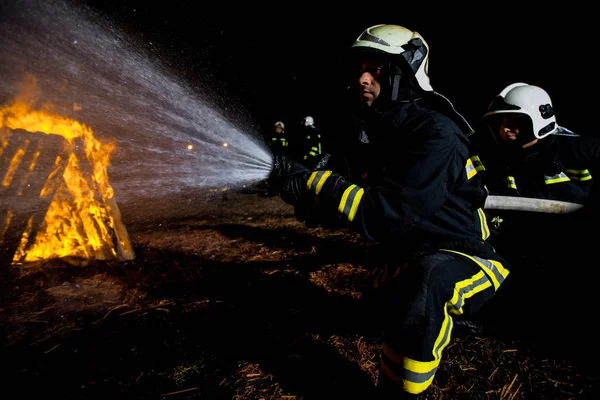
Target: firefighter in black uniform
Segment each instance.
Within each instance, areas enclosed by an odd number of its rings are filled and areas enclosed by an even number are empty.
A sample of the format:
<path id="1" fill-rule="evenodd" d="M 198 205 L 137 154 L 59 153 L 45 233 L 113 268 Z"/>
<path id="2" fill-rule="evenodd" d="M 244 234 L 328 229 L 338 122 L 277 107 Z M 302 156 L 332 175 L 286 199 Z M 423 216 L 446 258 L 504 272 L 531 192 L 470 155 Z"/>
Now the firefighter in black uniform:
<path id="1" fill-rule="evenodd" d="M 414 398 L 430 386 L 439 367 L 443 351 L 451 340 L 455 317 L 469 315 L 481 309 L 495 294 L 509 274 L 506 263 L 487 240 L 489 231 L 482 208 L 487 195 L 483 182 L 482 167 L 466 135 L 472 129 L 447 99 L 433 90 L 428 79 L 428 46 L 420 34 L 398 25 L 376 25 L 365 30 L 350 48 L 355 80 L 349 89 L 357 107 L 353 116 L 355 137 L 346 137 L 347 142 L 358 143 L 346 147 L 360 149 L 363 158 L 351 154 L 344 162 L 328 164 L 322 169 L 311 171 L 287 157 L 276 157 L 270 179 L 279 184 L 281 199 L 301 210 L 303 203 L 315 200 L 320 211 L 337 215 L 365 238 L 380 244 L 389 256 L 387 268 L 383 268 L 380 282 L 385 294 L 384 342 L 377 390 L 382 398 Z M 349 171 L 330 168 L 337 165 L 349 165 Z"/>
<path id="2" fill-rule="evenodd" d="M 316 165 L 321 158 L 322 154 L 321 129 L 316 125 L 313 116 L 307 116 L 302 119 L 301 129 L 298 140 L 302 141 L 303 144 L 302 149 L 302 159 L 300 162 L 311 169 Z"/>
<path id="3" fill-rule="evenodd" d="M 600 139 L 588 136 L 581 136 L 557 124 L 551 99 L 548 93 L 540 87 L 519 82 L 507 86 L 492 102 L 483 118 L 486 127 L 493 134 L 479 139 L 480 155 L 486 167 L 488 180 L 487 185 L 491 194 L 515 196 L 565 201 L 575 203 L 586 204 L 594 182 L 593 177 L 600 173 Z"/>
<path id="4" fill-rule="evenodd" d="M 273 126 L 273 130 L 269 142 L 270 147 L 273 153 L 287 153 L 289 150 L 289 142 L 285 130 L 285 124 L 281 121 L 276 121 Z"/>

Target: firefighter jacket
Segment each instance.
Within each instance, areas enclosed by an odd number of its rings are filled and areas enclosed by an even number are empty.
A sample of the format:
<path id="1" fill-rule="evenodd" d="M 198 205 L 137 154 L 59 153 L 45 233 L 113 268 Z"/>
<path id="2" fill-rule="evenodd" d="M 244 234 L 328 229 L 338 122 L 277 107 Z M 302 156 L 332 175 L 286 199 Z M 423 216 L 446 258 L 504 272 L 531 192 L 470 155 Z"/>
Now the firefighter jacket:
<path id="1" fill-rule="evenodd" d="M 272 135 L 270 142 L 270 146 L 271 150 L 275 153 L 283 153 L 288 151 L 288 149 L 289 143 L 285 134 L 285 133 L 278 134 L 274 132 Z"/>
<path id="2" fill-rule="evenodd" d="M 320 157 L 322 153 L 321 132 L 319 127 L 312 125 L 303 127 L 300 140 L 302 140 L 303 144 L 302 153 L 302 162 L 309 166 L 313 166 L 317 161 Z"/>
<path id="3" fill-rule="evenodd" d="M 415 253 L 445 249 L 460 251 L 487 259 L 500 259 L 486 239 L 490 234 L 483 208 L 487 196 L 483 175 L 484 170 L 467 137 L 467 130 L 446 114 L 439 111 L 431 101 L 422 100 L 400 105 L 382 114 L 374 115 L 362 121 L 359 127 L 360 139 L 346 149 L 345 165 L 353 178 L 346 182 L 327 184 L 332 171 L 316 171 L 311 174 L 308 184 L 320 197 L 334 198 L 334 207 L 350 221 L 354 229 L 372 241 L 389 244 L 399 252 Z"/>
<path id="4" fill-rule="evenodd" d="M 488 180 L 487 185 L 491 194 L 537 198 L 564 201 L 582 204 L 586 204 L 592 188 L 594 175 L 600 174 L 600 139 L 570 134 L 568 135 L 552 135 L 540 140 L 535 144 L 525 149 L 507 144 L 496 145 L 488 154 L 484 152 L 480 155 L 486 167 Z"/>

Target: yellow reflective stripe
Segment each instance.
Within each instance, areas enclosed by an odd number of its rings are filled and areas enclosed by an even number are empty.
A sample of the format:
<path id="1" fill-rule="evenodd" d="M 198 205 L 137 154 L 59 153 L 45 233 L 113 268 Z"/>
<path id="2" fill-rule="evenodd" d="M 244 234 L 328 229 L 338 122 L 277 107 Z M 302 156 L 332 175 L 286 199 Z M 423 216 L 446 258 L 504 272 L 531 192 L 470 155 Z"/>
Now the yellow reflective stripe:
<path id="1" fill-rule="evenodd" d="M 503 266 L 500 262 L 493 260 L 487 260 L 476 256 L 472 256 L 453 250 L 445 249 L 441 249 L 441 250 L 461 255 L 468 258 L 477 264 L 487 275 L 491 280 L 494 285 L 496 291 L 506 278 L 509 275 L 510 271 Z"/>
<path id="2" fill-rule="evenodd" d="M 463 306 L 466 300 L 467 299 L 491 286 L 492 284 L 487 276 L 483 271 L 479 271 L 478 273 L 472 276 L 472 277 L 456 283 L 453 296 L 447 304 L 450 313 L 457 315 L 461 315 L 464 313 Z"/>
<path id="3" fill-rule="evenodd" d="M 490 235 L 490 230 L 487 221 L 486 215 L 483 209 L 479 208 L 477 211 L 479 216 L 482 235 L 482 237 L 485 241 Z"/>
<path id="4" fill-rule="evenodd" d="M 338 210 L 347 217 L 349 221 L 353 221 L 354 218 L 361 200 L 364 193 L 364 189 L 356 185 L 353 184 L 346 188 L 339 203 Z"/>
<path id="5" fill-rule="evenodd" d="M 561 172 L 560 173 L 552 176 L 544 176 L 544 180 L 546 185 L 547 185 L 564 182 L 569 182 L 570 180 L 568 176 L 565 173 Z"/>
<path id="6" fill-rule="evenodd" d="M 451 336 L 451 332 L 453 327 L 453 321 L 448 312 L 448 308 L 446 303 L 446 307 L 444 307 L 444 319 L 440 328 L 440 331 L 437 337 L 432 350 L 432 354 L 434 358 L 438 363 L 441 358 L 441 354 L 444 348 L 449 344 Z M 406 361 L 405 364 L 406 367 Z"/>
<path id="7" fill-rule="evenodd" d="M 467 177 L 469 180 L 478 173 L 471 159 L 469 158 L 466 163 L 465 170 L 466 168 Z"/>
<path id="8" fill-rule="evenodd" d="M 483 164 L 480 159 L 477 155 L 475 155 L 468 158 L 465 167 L 467 175 L 467 177 L 469 180 L 479 172 L 482 172 L 486 170 Z"/>
<path id="9" fill-rule="evenodd" d="M 475 167 L 477 171 L 484 171 L 486 170 L 484 166 L 479 157 L 480 156 L 475 155 L 471 157 L 473 164 Z"/>
<path id="10" fill-rule="evenodd" d="M 508 188 L 517 190 L 516 182 L 514 177 L 509 175 L 509 176 L 506 177 L 507 185 L 508 183 Z"/>
<path id="11" fill-rule="evenodd" d="M 588 169 L 579 170 L 571 169 L 565 169 L 565 173 L 573 180 L 582 181 L 592 180 L 592 176 Z"/>
<path id="12" fill-rule="evenodd" d="M 492 285 L 488 276 L 481 270 L 472 276 L 455 284 L 453 297 L 447 302 L 444 308 L 444 316 L 441 327 L 433 346 L 432 351 L 433 361 L 420 361 L 409 358 L 399 353 L 384 343 L 382 350 L 383 356 L 381 360 L 381 372 L 403 387 L 404 391 L 414 394 L 419 394 L 426 390 L 432 383 L 440 363 L 443 350 L 450 344 L 454 321 L 449 313 L 461 314 L 465 300 L 488 288 Z"/>
<path id="13" fill-rule="evenodd" d="M 332 171 L 315 171 L 311 173 L 311 174 L 307 182 L 307 189 L 312 190 L 318 195 L 327 179 L 331 175 Z"/>
<path id="14" fill-rule="evenodd" d="M 422 362 L 410 359 L 399 354 L 384 343 L 382 350 L 383 354 L 392 362 L 403 369 L 403 377 L 394 371 L 394 366 L 388 366 L 383 356 L 381 362 L 382 372 L 404 388 L 404 390 L 410 393 L 417 394 L 422 392 L 430 386 L 435 376 L 436 371 L 439 366 L 440 360 L 436 360 L 427 362 Z"/>

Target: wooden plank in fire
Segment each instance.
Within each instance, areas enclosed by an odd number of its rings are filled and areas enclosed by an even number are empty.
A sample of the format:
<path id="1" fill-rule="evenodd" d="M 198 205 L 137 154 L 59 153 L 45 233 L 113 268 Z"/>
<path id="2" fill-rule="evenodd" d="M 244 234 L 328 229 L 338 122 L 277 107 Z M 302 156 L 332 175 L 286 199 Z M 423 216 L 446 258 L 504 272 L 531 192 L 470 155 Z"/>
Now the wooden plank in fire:
<path id="1" fill-rule="evenodd" d="M 76 139 L 70 143 L 63 136 L 29 132 L 20 129 L 14 130 L 0 127 L 0 268 L 10 266 L 25 234 L 27 239 L 25 250 L 33 244 L 37 233 L 42 227 L 50 205 L 56 192 L 64 183 L 63 175 L 68 162 L 70 153 L 74 153 L 80 161 L 79 165 L 86 181 L 93 182 L 93 168 L 84 153 L 84 147 L 82 139 Z M 112 198 L 107 200 L 105 205 L 114 225 L 113 240 L 119 260 L 129 260 L 135 257 L 127 232 L 120 218 L 120 213 L 115 200 Z M 108 244 L 95 255 L 99 259 L 112 259 L 112 247 Z M 102 196 L 94 190 L 94 198 L 102 205 Z M 89 185 L 97 190 L 96 185 Z"/>
<path id="2" fill-rule="evenodd" d="M 29 230 L 29 242 L 35 239 L 35 235 L 42 225 L 49 206 L 58 184 L 48 184 L 45 196 L 40 195 L 53 170 L 57 170 L 58 175 L 63 174 L 66 162 L 56 168 L 55 163 L 60 155 L 64 152 L 65 140 L 62 136 L 39 133 L 32 133 L 22 130 L 13 130 L 5 128 L 0 128 L 0 229 L 0 267 L 10 266 L 24 233 L 28 231 L 28 226 L 31 222 Z"/>

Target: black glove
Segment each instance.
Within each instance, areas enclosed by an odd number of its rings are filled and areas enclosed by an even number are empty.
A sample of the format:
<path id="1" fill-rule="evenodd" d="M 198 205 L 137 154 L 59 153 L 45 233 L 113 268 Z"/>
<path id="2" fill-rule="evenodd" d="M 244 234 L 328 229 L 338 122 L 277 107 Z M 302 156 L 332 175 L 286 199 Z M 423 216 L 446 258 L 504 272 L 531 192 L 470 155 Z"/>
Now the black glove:
<path id="1" fill-rule="evenodd" d="M 275 156 L 273 160 L 273 168 L 268 179 L 270 184 L 277 189 L 283 201 L 289 204 L 294 205 L 298 204 L 307 195 L 307 183 L 310 173 L 306 167 L 284 154 L 280 154 Z"/>

